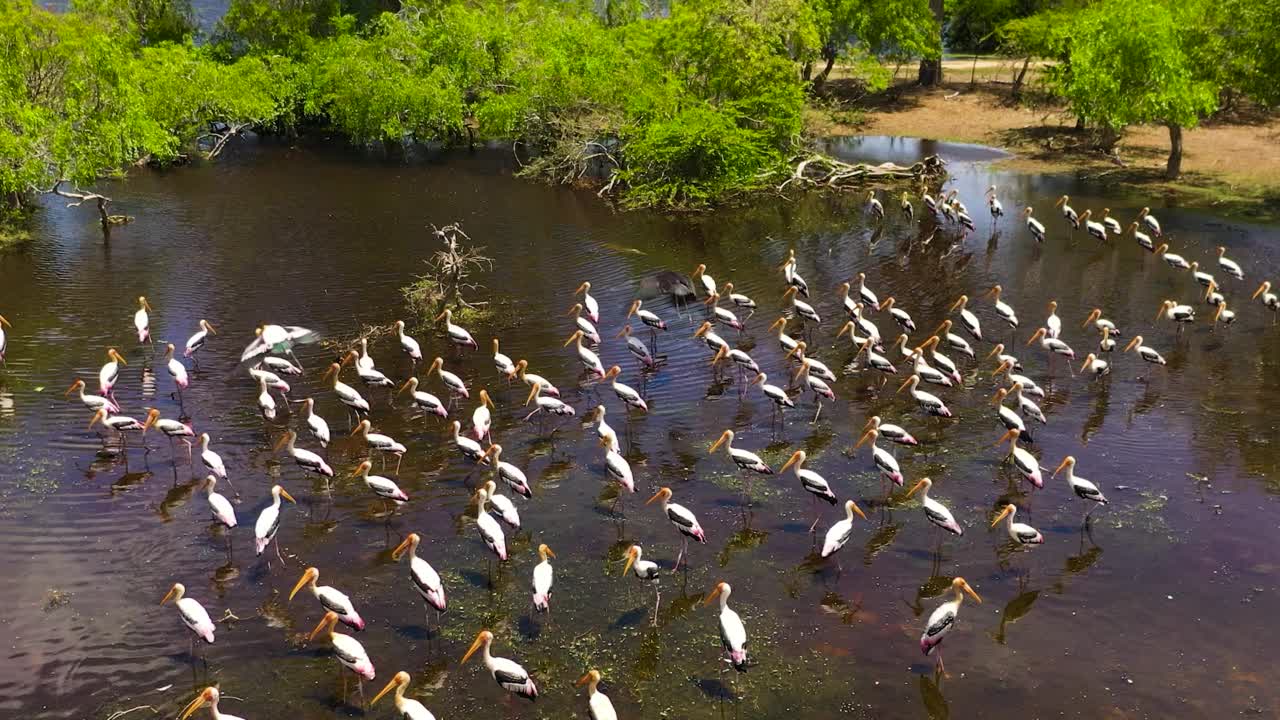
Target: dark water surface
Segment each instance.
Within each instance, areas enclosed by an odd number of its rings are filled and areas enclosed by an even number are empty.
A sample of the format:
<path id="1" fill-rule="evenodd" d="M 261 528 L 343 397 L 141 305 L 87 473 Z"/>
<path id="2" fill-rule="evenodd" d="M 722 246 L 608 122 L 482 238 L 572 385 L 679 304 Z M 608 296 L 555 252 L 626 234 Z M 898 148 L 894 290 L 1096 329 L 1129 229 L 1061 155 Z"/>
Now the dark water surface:
<path id="1" fill-rule="evenodd" d="M 1278 594 L 1275 398 L 1280 397 L 1277 327 L 1249 294 L 1277 269 L 1277 230 L 1165 207 L 1154 197 L 1072 197 L 1076 209 L 1109 207 L 1126 223 L 1150 203 L 1177 251 L 1216 272 L 1240 320 L 1211 332 L 1199 287 L 1123 238 L 1106 246 L 1066 228 L 1051 203 L 1073 184 L 955 163 L 952 181 L 979 224 L 967 239 L 927 218 L 868 221 L 859 198 L 766 199 L 698 218 L 616 212 L 589 194 L 511 179 L 503 157 L 486 155 L 412 167 L 299 148 L 247 148 L 213 166 L 135 175 L 109 192 L 136 221 L 103 245 L 90 211 L 49 207 L 27 249 L 0 257 L 0 312 L 12 321 L 7 369 L 0 370 L 0 538 L 4 553 L 0 715 L 36 718 L 98 718 L 143 705 L 128 717 L 172 717 L 205 683 L 220 683 L 225 711 L 248 718 L 360 717 L 355 693 L 347 704 L 329 651 L 300 641 L 321 617 L 313 597 L 286 598 L 305 565 L 351 595 L 369 624 L 358 636 L 378 668 L 368 698 L 400 669 L 413 674 L 412 692 L 440 717 L 585 718 L 586 696 L 571 683 L 594 666 L 623 718 L 1086 718 L 1276 716 L 1280 701 L 1272 676 Z M 1033 450 L 1050 469 L 1066 454 L 1112 498 L 1083 533 L 1080 507 L 1060 477 L 1033 493 L 999 460 L 989 364 L 960 359 L 964 386 L 939 390 L 957 418 L 927 418 L 872 374 L 848 368 L 816 425 L 810 398 L 774 433 L 765 399 L 713 381 L 705 349 L 666 300 L 648 304 L 673 326 L 660 341 L 671 362 L 646 384 L 651 413 L 629 420 L 607 386 L 600 391 L 638 480 L 617 520 L 594 432 L 583 423 L 595 396 L 581 389 L 566 310 L 580 281 L 590 280 L 602 309 L 603 358 L 637 388 L 643 380 L 617 334 L 641 276 L 664 268 L 687 273 L 700 262 L 761 304 L 743 336 L 724 330 L 778 380 L 787 364 L 767 328 L 784 307 L 779 262 L 794 247 L 822 315 L 813 353 L 838 370 L 852 359 L 835 287 L 857 273 L 916 317 L 919 343 L 964 292 L 991 336 L 1010 337 L 981 295 L 997 281 L 1022 319 L 1013 350 L 1050 395 Z M 369 390 L 374 426 L 409 445 L 398 480 L 413 500 L 388 520 L 360 481 L 344 478 L 363 454 L 353 439 L 334 439 L 327 456 L 339 473 L 331 494 L 270 447 L 288 425 L 304 431 L 300 446 L 316 449 L 297 415 L 264 422 L 238 355 L 260 321 L 305 324 L 332 338 L 405 316 L 400 292 L 435 246 L 425 226 L 456 221 L 497 260 L 482 296 L 502 305 L 493 322 L 471 327 L 483 350 L 457 359 L 428 325 L 410 322 L 410 333 L 498 404 L 493 434 L 533 483 L 535 498 L 519 503 L 525 529 L 508 535 L 513 559 L 493 575 L 470 516 L 468 466 L 458 458 L 443 425 Z M 117 392 L 126 414 L 180 414 L 160 355 L 137 345 L 130 320 L 140 293 L 151 299 L 153 336 L 181 344 L 204 317 L 218 326 L 184 401 L 197 432 L 209 432 L 230 470 L 239 526 L 229 560 L 192 468 L 156 436 L 150 457 L 103 458 L 83 406 L 60 395 L 76 376 L 93 383 L 108 345 L 128 358 Z M 811 467 L 869 512 L 836 564 L 816 560 L 809 501 L 791 473 L 754 483 L 755 505 L 744 512 L 739 480 L 723 454 L 707 456 L 708 446 L 725 427 L 778 468 L 793 449 L 807 449 Z M 1098 337 L 1080 326 L 1092 306 L 1167 356 L 1163 370 L 1117 354 L 1111 378 L 1092 385 L 1023 344 L 1056 298 L 1066 340 L 1083 356 Z M 967 531 L 940 546 L 916 499 L 885 503 L 868 451 L 849 452 L 869 414 L 908 426 L 923 445 L 897 452 L 909 484 L 926 474 Z M 674 530 L 645 499 L 663 484 L 697 514 L 709 535 L 686 573 L 664 577 L 658 628 L 648 626 L 653 593 L 621 573 L 624 548 L 636 541 L 668 572 L 680 545 Z M 557 383 L 580 414 L 553 434 L 521 421 L 524 391 L 496 379 L 487 348 L 496 334 L 506 352 Z M 952 576 L 964 575 L 986 601 L 966 604 L 945 649 L 950 678 L 939 681 L 917 647 L 921 627 Z M 509 705 L 478 662 L 457 664 L 480 627 L 496 632 L 495 652 L 530 667 L 544 695 L 536 705 Z M 721 674 L 716 612 L 697 603 L 719 579 L 731 582 L 756 666 L 737 678 Z M 451 605 L 438 632 L 390 552 L 409 531 L 423 535 L 421 553 L 443 574 Z M 252 555 L 252 523 L 278 481 L 300 500 L 285 508 L 279 538 L 290 565 L 268 567 Z M 194 663 L 175 609 L 158 602 L 175 580 L 225 623 Z M 291 383 L 342 435 L 344 410 L 318 380 L 334 351 L 314 344 L 299 352 L 308 372 Z M 1051 234 L 1039 247 L 1013 217 L 992 228 L 981 194 L 993 182 L 1008 209 L 1032 203 Z M 1018 553 L 989 521 L 1011 499 L 1047 537 L 1044 546 Z M 558 552 L 551 616 L 530 612 L 530 576 L 542 541 Z M 1181 334 L 1151 318 L 1164 297 L 1195 304 L 1201 317 Z M 371 345 L 379 367 L 399 383 L 412 369 L 391 338 Z M 1212 249 L 1222 243 L 1247 272 L 1244 284 L 1217 271 Z M 897 332 L 883 312 L 872 317 L 886 336 Z M 825 509 L 818 539 L 839 513 Z M 387 700 L 368 715 L 393 716 Z"/>

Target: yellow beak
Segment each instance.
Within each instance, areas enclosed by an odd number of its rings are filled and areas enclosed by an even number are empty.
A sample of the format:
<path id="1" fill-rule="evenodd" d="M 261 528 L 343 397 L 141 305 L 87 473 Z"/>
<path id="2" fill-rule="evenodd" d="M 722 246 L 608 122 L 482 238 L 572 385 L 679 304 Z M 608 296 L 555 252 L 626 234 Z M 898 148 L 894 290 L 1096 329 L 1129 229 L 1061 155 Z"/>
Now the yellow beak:
<path id="1" fill-rule="evenodd" d="M 371 706 L 379 701 L 383 697 L 398 685 L 398 678 L 393 678 L 373 699 L 370 704 Z"/>
<path id="2" fill-rule="evenodd" d="M 483 633 L 480 633 L 475 639 L 469 649 L 460 661 L 460 664 L 465 664 L 469 659 L 483 644 Z"/>

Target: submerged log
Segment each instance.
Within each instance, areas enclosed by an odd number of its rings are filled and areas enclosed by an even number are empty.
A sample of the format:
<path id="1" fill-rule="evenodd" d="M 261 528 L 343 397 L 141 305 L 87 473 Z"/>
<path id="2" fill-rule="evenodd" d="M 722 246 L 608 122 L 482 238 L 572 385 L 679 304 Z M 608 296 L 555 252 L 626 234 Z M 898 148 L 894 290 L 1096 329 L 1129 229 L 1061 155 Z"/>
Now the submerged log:
<path id="1" fill-rule="evenodd" d="M 945 161 L 933 154 L 909 166 L 903 166 L 888 162 L 877 165 L 861 163 L 847 163 L 826 155 L 814 153 L 792 159 L 793 171 L 789 177 L 776 188 L 780 191 L 793 184 L 809 187 L 837 188 L 864 184 L 871 181 L 900 180 L 918 181 L 927 180 L 945 173 Z"/>

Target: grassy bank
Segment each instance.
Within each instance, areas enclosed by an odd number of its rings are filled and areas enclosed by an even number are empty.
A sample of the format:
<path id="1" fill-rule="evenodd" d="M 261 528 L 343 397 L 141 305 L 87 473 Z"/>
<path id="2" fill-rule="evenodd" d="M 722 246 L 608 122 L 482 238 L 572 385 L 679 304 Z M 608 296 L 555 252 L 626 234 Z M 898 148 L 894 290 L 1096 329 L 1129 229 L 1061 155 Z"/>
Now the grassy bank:
<path id="1" fill-rule="evenodd" d="M 907 136 L 989 145 L 1007 150 L 1014 155 L 1000 163 L 1003 167 L 1037 173 L 1072 173 L 1104 183 L 1138 185 L 1182 205 L 1224 209 L 1263 219 L 1280 220 L 1280 115 L 1253 110 L 1223 114 L 1186 133 L 1183 175 L 1178 181 L 1167 181 L 1163 174 L 1169 139 L 1165 127 L 1134 126 L 1125 133 L 1114 156 L 1095 149 L 1090 136 L 1075 129 L 1075 117 L 1059 105 L 1030 95 L 1015 103 L 1010 100 L 1008 78 L 992 70 L 994 79 L 969 84 L 969 62 L 959 60 L 947 63 L 951 76 L 965 79 L 936 88 L 922 88 L 905 80 L 879 93 L 863 94 L 857 82 L 838 77 L 830 83 L 827 97 L 811 104 L 805 117 L 809 133 L 831 136 L 866 134 Z"/>

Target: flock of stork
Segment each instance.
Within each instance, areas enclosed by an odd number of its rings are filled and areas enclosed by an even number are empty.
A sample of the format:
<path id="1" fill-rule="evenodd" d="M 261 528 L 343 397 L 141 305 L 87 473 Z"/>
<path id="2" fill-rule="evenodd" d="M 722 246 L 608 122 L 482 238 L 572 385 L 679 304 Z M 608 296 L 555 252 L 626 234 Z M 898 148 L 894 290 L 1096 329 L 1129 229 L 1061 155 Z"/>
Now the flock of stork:
<path id="1" fill-rule="evenodd" d="M 955 333 L 950 316 L 923 342 L 913 346 L 907 334 L 916 330 L 914 319 L 890 297 L 880 300 L 861 273 L 840 287 L 841 307 L 848 317 L 835 336 L 849 335 L 862 370 L 897 376 L 899 363 L 910 368 L 897 392 L 908 391 L 925 414 L 952 417 L 942 397 L 920 389 L 921 382 L 947 389 L 961 383 L 960 369 L 940 347 L 979 362 L 971 341 L 984 341 L 982 324 L 963 294 L 949 308 L 968 338 Z M 692 335 L 709 349 L 711 365 L 733 364 L 746 390 L 758 386 L 781 420 L 805 394 L 812 394 L 817 414 L 834 395 L 837 373 L 807 352 L 820 320 L 793 250 L 780 268 L 790 313 L 770 325 L 793 368 L 790 387 L 773 384 L 748 353 L 731 345 L 715 328 L 744 328 L 735 311 L 756 312 L 756 301 L 716 282 L 699 264 L 690 282 L 705 299 L 707 316 Z M 499 489 L 530 499 L 533 486 L 521 468 L 502 459 L 502 447 L 490 436 L 493 402 L 486 390 L 479 390 L 469 429 L 458 420 L 449 421 L 453 442 L 463 458 L 494 473 L 474 490 L 475 521 L 481 541 L 500 562 L 508 559 L 503 526 L 520 527 L 519 507 Z M 101 423 L 119 438 L 119 452 L 128 452 L 128 438 L 155 429 L 170 439 L 198 445 L 211 515 L 229 531 L 239 523 L 232 503 L 216 489 L 230 474 L 207 434 L 196 435 L 188 421 L 163 418 L 151 407 L 141 419 L 122 414 L 113 393 L 126 359 L 112 347 L 98 376 L 98 394 L 89 394 L 82 379 L 69 387 L 92 413 L 91 426 Z M 1033 441 L 1029 421 L 1048 422 L 1036 401 L 1046 394 L 1002 343 L 989 350 L 993 376 L 1005 375 L 1009 383 L 992 397 L 1011 460 L 1023 478 L 1039 489 L 1045 485 L 1039 461 L 1017 443 Z M 1161 227 L 1146 207 L 1126 231 L 1104 208 L 1100 222 L 1088 211 L 1077 215 L 1065 195 L 1056 203 L 1072 230 L 1082 226 L 1102 243 L 1126 234 L 1177 270 L 1188 271 L 1203 301 L 1215 308 L 1214 323 L 1235 320 L 1215 278 L 1160 243 Z M 263 417 L 273 421 L 290 386 L 284 377 L 304 374 L 292 347 L 313 340 L 313 332 L 298 326 L 263 325 L 241 357 L 258 389 L 256 402 Z M 375 365 L 363 341 L 326 369 L 323 381 L 350 413 L 350 425 L 372 453 L 396 456 L 396 473 L 407 446 L 372 429 L 369 402 L 341 377 L 349 365 L 365 386 L 397 388 Z M 318 600 L 325 615 L 308 637 L 326 637 L 338 661 L 362 680 L 376 676 L 369 656 L 355 637 L 334 631 L 338 622 L 358 631 L 366 624 L 346 593 L 319 583 L 319 570 L 309 566 L 294 586 L 290 599 L 305 589 Z M 608 383 L 629 411 L 648 411 L 645 395 L 620 381 L 621 367 L 605 367 L 598 352 L 600 308 L 586 281 L 575 291 L 574 330 L 568 339 L 591 383 Z M 554 384 L 503 353 L 495 337 L 491 357 L 499 378 L 528 385 L 526 418 L 576 415 Z M 415 375 L 398 386 L 418 409 L 447 420 L 454 405 L 472 396 L 466 383 L 437 357 L 427 367 L 426 382 L 439 382 L 448 400 L 432 395 Z M 895 454 L 876 444 L 881 439 L 904 447 L 918 444 L 907 428 L 869 417 L 854 450 L 866 444 L 884 482 L 906 485 Z M 496 683 L 510 693 L 532 699 L 539 693 L 532 677 L 518 662 L 491 654 L 492 632 L 480 630 L 462 662 L 479 652 Z M 411 532 L 392 554 L 395 559 L 409 558 L 409 582 L 429 607 L 442 614 L 448 605 L 440 576 L 417 551 L 421 537 Z M 656 354 L 657 334 L 669 331 L 666 321 L 635 299 L 626 312 L 650 331 L 650 345 L 635 336 L 629 323 L 618 333 L 644 373 L 661 372 L 665 357 Z M 740 672 L 748 668 L 746 628 L 729 604 L 731 585 L 720 581 L 704 601 L 719 600 L 719 632 L 728 663 Z M 939 646 L 954 627 L 965 595 L 982 600 L 963 578 L 954 579 L 951 598 L 929 615 L 919 646 L 943 668 Z M 591 414 L 609 478 L 629 493 L 635 491 L 634 475 L 600 403 Z M 1095 308 L 1080 326 L 1098 331 L 1097 350 L 1088 353 L 1078 371 L 1096 379 L 1110 373 L 1120 329 Z M 694 512 L 672 501 L 672 489 L 661 486 L 646 504 L 656 503 L 684 542 L 672 571 L 686 561 L 689 539 L 705 544 L 706 536 Z M 1063 358 L 1074 375 L 1075 352 L 1063 338 L 1064 324 L 1050 301 L 1047 316 L 1026 342 L 1045 350 L 1051 372 L 1054 356 Z M 215 624 L 204 607 L 175 582 L 161 603 L 172 601 L 195 638 L 214 643 Z M 840 495 L 828 480 L 805 466 L 806 452 L 795 451 L 778 472 L 791 471 L 815 503 L 838 504 Z M 270 503 L 254 522 L 255 549 L 261 556 L 274 540 L 281 523 L 282 502 L 295 502 L 289 491 L 275 484 Z M 959 535 L 964 531 L 948 508 L 929 495 L 933 480 L 921 477 L 907 495 L 919 494 L 926 519 L 943 532 Z M 393 510 L 410 499 L 391 477 L 375 474 L 368 458 L 350 471 Z M 750 475 L 776 472 L 757 454 L 734 445 L 734 431 L 726 429 L 709 447 L 711 454 L 723 447 L 736 468 Z M 844 517 L 826 530 L 820 556 L 833 557 L 850 539 L 862 510 L 851 498 L 843 503 Z M 974 222 L 954 190 L 936 199 L 925 190 L 919 198 L 940 220 L 971 230 Z M 554 551 L 542 543 L 532 575 L 533 605 L 544 612 L 551 602 Z M 413 720 L 435 717 L 421 704 L 405 696 L 411 677 L 401 671 L 373 698 L 373 704 L 392 691 L 399 716 Z M 304 471 L 332 478 L 335 473 L 321 454 L 297 446 L 297 433 L 288 429 L 278 443 Z M 1107 501 L 1098 485 L 1074 473 L 1075 458 L 1066 456 L 1052 474 L 1064 473 L 1070 491 L 1093 509 Z M 640 545 L 626 551 L 624 572 L 655 588 L 654 624 L 657 620 L 659 564 L 643 559 Z M 1016 520 L 1016 507 L 1009 503 L 995 519 L 1018 546 L 1043 543 L 1041 532 Z M 589 687 L 589 713 L 596 720 L 617 718 L 610 699 L 598 690 L 601 674 L 591 669 L 578 682 Z M 331 430 L 310 397 L 298 401 L 311 439 L 327 448 Z M 474 350 L 478 343 L 446 310 L 437 318 L 451 346 Z M 997 284 L 985 294 L 998 322 L 1018 329 L 1019 318 Z M 173 344 L 165 345 L 165 364 L 179 397 L 191 379 Z M 215 719 L 237 720 L 219 709 L 219 689 L 209 686 L 180 715 L 185 720 L 207 703 Z M 1166 299 L 1156 315 L 1182 326 L 1195 320 L 1194 307 Z M 192 361 L 218 331 L 203 319 L 181 354 Z M 398 345 L 416 367 L 425 356 L 400 320 L 395 324 Z M 1136 334 L 1123 349 L 1152 364 L 1165 365 L 1161 354 Z M 150 304 L 142 296 L 133 320 L 139 342 L 150 345 Z M 1241 281 L 1243 269 L 1218 248 L 1218 269 Z M 885 315 L 901 332 L 889 343 L 869 314 Z M 1254 294 L 1275 315 L 1280 301 L 1265 281 Z M 1027 229 L 1041 243 L 1047 232 L 1028 207 L 1022 212 Z M 994 221 L 1005 214 L 992 186 L 985 201 Z M 885 209 L 872 190 L 867 199 L 868 212 L 883 219 Z M 0 362 L 7 347 L 7 320 L 0 315 Z M 902 195 L 901 213 L 914 217 L 910 196 Z M 805 332 L 794 338 L 786 328 L 802 323 Z M 816 532 L 820 511 L 809 530 Z"/>

